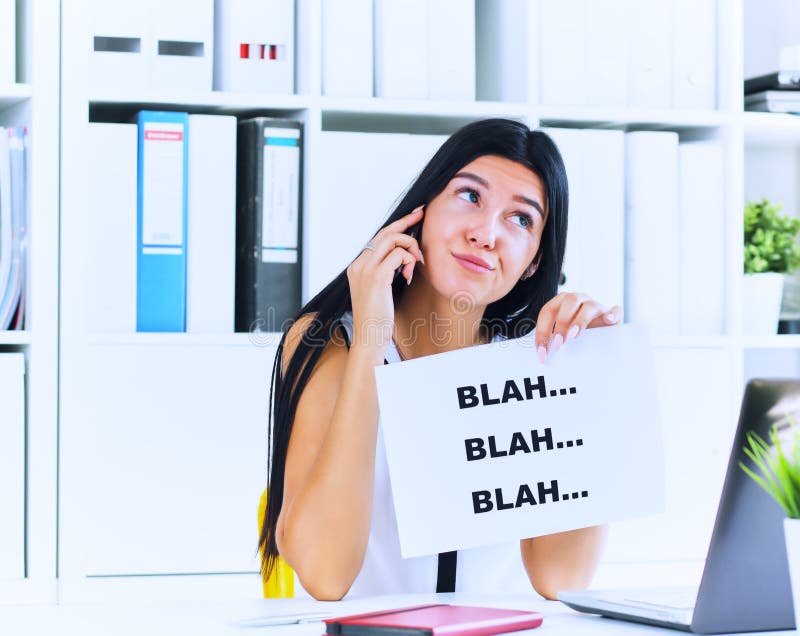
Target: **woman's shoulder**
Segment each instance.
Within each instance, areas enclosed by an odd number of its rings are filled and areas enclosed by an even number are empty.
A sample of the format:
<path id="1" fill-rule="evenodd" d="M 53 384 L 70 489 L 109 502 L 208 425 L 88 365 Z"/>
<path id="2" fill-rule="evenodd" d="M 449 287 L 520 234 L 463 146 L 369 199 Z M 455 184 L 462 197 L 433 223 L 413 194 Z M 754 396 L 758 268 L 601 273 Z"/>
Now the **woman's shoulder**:
<path id="1" fill-rule="evenodd" d="M 301 315 L 289 328 L 286 334 L 283 347 L 282 361 L 283 372 L 285 375 L 289 362 L 309 330 L 319 315 L 315 312 Z M 331 337 L 325 345 L 322 355 L 318 361 L 316 366 L 332 358 L 339 358 L 342 362 L 347 356 L 347 348 L 341 337 Z M 319 341 L 315 338 L 307 341 L 313 343 Z"/>

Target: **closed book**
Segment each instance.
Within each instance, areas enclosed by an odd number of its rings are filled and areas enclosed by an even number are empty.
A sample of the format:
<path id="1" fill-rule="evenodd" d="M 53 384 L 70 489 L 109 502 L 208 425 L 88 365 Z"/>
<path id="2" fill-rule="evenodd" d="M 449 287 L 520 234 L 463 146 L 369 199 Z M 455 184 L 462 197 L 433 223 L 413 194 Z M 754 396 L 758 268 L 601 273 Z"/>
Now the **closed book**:
<path id="1" fill-rule="evenodd" d="M 328 96 L 351 97 L 373 97 L 373 4 L 372 0 L 322 0 L 322 94 Z"/>
<path id="2" fill-rule="evenodd" d="M 679 275 L 679 235 L 677 219 L 679 215 L 678 188 L 678 133 L 641 131 L 626 134 L 625 145 L 626 170 L 625 217 L 625 311 L 628 322 L 645 322 L 655 336 L 678 336 L 680 311 Z"/>
<path id="3" fill-rule="evenodd" d="M 427 0 L 407 0 L 401 3 L 394 0 L 374 0 L 374 49 L 375 97 L 394 99 L 426 99 L 428 95 L 428 76 L 426 70 L 429 63 L 427 28 L 428 9 Z"/>
<path id="4" fill-rule="evenodd" d="M 89 239 L 89 266 L 87 270 L 87 320 L 92 333 L 134 333 L 136 329 L 137 213 L 137 126 L 133 124 L 111 123 L 88 123 L 88 173 L 93 185 L 87 192 Z"/>
<path id="5" fill-rule="evenodd" d="M 2 424 L 0 428 L 0 518 L 0 580 L 25 578 L 25 433 L 25 361 L 23 353 L 0 353 L 0 403 L 2 407 Z"/>
<path id="6" fill-rule="evenodd" d="M 723 246 L 721 242 L 708 239 L 724 232 L 724 171 L 723 152 L 718 142 L 710 141 L 680 143 L 679 150 L 680 186 L 680 214 L 679 218 L 680 236 L 680 334 L 697 336 L 723 334 L 725 265 Z"/>
<path id="7" fill-rule="evenodd" d="M 235 323 L 237 332 L 281 332 L 301 307 L 301 215 L 300 194 L 302 190 L 301 167 L 302 125 L 296 121 L 261 117 L 240 121 L 238 128 L 237 214 L 236 231 L 236 306 Z"/>
<path id="8" fill-rule="evenodd" d="M 236 237 L 236 169 L 237 147 L 236 142 L 237 122 L 235 116 L 207 115 L 189 115 L 189 135 L 187 237 L 187 333 L 234 333 Z"/>
<path id="9" fill-rule="evenodd" d="M 325 620 L 327 634 L 335 634 L 343 636 L 382 636 L 419 635 L 435 636 L 439 635 L 482 636 L 536 628 L 542 624 L 542 616 L 537 612 L 508 609 L 437 604 L 438 605 L 418 606 L 380 611 Z"/>
<path id="10" fill-rule="evenodd" d="M 747 95 L 764 91 L 777 90 L 800 90 L 800 71 L 793 72 L 785 71 L 780 72 L 775 72 L 750 78 L 744 81 L 744 93 Z"/>
<path id="11" fill-rule="evenodd" d="M 475 101 L 475 0 L 428 0 L 427 39 L 428 61 L 428 98 L 434 100 L 450 100 Z"/>
<path id="12" fill-rule="evenodd" d="M 138 201 L 137 254 L 137 332 L 184 332 L 186 310 L 186 241 L 188 137 L 188 114 L 177 112 L 141 111 L 138 116 Z"/>

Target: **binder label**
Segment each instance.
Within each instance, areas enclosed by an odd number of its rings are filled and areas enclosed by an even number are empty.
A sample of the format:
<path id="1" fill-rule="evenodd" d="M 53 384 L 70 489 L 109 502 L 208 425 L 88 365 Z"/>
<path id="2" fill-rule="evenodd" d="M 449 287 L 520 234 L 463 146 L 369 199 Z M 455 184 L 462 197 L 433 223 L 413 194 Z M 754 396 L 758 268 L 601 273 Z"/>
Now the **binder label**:
<path id="1" fill-rule="evenodd" d="M 144 122 L 144 143 L 142 221 L 142 244 L 153 246 L 182 246 L 183 229 L 184 183 L 184 127 L 183 123 L 158 122 Z"/>
<path id="2" fill-rule="evenodd" d="M 262 216 L 262 262 L 296 262 L 296 252 L 298 245 L 299 174 L 300 166 L 300 152 L 299 143 L 300 131 L 296 129 L 266 128 L 264 132 L 264 146 L 263 181 L 264 186 Z M 293 251 L 293 261 L 287 261 L 289 251 Z"/>

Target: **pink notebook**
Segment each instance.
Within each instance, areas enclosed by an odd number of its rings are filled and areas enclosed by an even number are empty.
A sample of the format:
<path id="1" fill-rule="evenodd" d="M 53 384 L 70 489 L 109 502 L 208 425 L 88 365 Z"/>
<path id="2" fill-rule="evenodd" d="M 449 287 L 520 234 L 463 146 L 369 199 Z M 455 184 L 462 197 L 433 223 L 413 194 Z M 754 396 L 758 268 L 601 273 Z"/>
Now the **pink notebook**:
<path id="1" fill-rule="evenodd" d="M 325 620 L 327 628 L 326 633 L 344 636 L 430 636 L 444 635 L 482 636 L 534 628 L 542 624 L 542 614 L 529 611 L 437 604 L 386 610 Z"/>

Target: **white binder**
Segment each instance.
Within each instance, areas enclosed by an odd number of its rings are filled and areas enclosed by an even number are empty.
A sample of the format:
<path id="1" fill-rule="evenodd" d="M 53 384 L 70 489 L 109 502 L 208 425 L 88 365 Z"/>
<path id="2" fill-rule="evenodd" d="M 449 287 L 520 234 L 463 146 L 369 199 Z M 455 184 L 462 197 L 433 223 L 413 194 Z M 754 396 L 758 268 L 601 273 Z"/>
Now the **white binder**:
<path id="1" fill-rule="evenodd" d="M 585 40 L 585 78 L 580 82 L 585 88 L 586 103 L 591 106 L 608 107 L 625 107 L 627 100 L 628 22 L 625 18 L 626 0 L 607 0 L 599 2 L 589 0 L 584 4 L 586 29 Z"/>
<path id="2" fill-rule="evenodd" d="M 136 332 L 137 202 L 137 126 L 133 124 L 88 123 L 88 169 L 91 185 L 87 192 L 88 214 L 88 257 L 86 270 L 87 280 L 87 320 L 90 331 L 94 333 L 132 333 Z"/>
<path id="3" fill-rule="evenodd" d="M 525 0 L 475 0 L 476 22 L 481 27 L 476 29 L 476 98 L 480 100 L 523 102 L 528 100 L 528 83 L 529 69 L 533 62 L 533 48 L 539 44 L 527 42 L 528 23 L 535 5 Z"/>
<path id="4" fill-rule="evenodd" d="M 721 281 L 725 280 L 725 256 L 721 242 L 708 239 L 725 233 L 723 188 L 724 174 L 722 149 L 717 141 L 680 143 L 679 152 L 680 180 L 680 290 L 681 294 L 680 331 L 682 335 L 719 335 L 723 333 L 724 311 L 724 293 Z"/>
<path id="5" fill-rule="evenodd" d="M 675 31 L 673 41 L 673 106 L 677 108 L 698 109 L 714 109 L 716 104 L 716 47 L 717 43 L 716 14 L 716 3 L 712 0 L 698 2 L 693 0 L 675 0 Z"/>
<path id="6" fill-rule="evenodd" d="M 16 82 L 16 7 L 16 0 L 0 0 L 0 86 L 12 84 Z"/>
<path id="7" fill-rule="evenodd" d="M 314 190 L 324 194 L 324 198 L 310 203 L 306 231 L 306 240 L 308 260 L 308 297 L 313 297 L 357 256 L 363 246 L 374 234 L 421 170 L 445 140 L 447 136 L 385 133 L 323 132 L 320 137 L 318 150 L 313 160 L 326 167 L 318 172 L 321 181 Z M 353 175 L 358 175 L 359 187 L 358 196 L 354 197 L 352 191 Z"/>
<path id="8" fill-rule="evenodd" d="M 586 21 L 585 0 L 560 0 L 556 2 L 542 2 L 540 8 L 540 57 L 539 70 L 540 82 L 539 87 L 541 103 L 548 105 L 581 105 L 585 103 L 586 91 L 584 80 L 586 73 L 585 59 L 587 55 L 586 42 Z"/>
<path id="9" fill-rule="evenodd" d="M 23 353 L 0 353 L 0 403 L 2 407 L 2 418 L 0 428 L 0 519 L 0 580 L 21 579 L 25 576 L 24 548 L 25 544 L 25 362 Z"/>
<path id="10" fill-rule="evenodd" d="M 450 100 L 475 101 L 475 0 L 428 0 L 427 34 L 428 64 L 428 98 L 432 100 Z"/>
<path id="11" fill-rule="evenodd" d="M 149 12 L 146 5 L 125 0 L 89 0 L 90 21 L 87 45 L 89 52 L 89 87 L 94 90 L 125 89 L 135 90 L 149 86 L 149 64 L 146 52 L 150 44 Z"/>
<path id="12" fill-rule="evenodd" d="M 215 0 L 215 33 L 214 90 L 290 94 L 294 92 L 295 30 L 294 2 L 282 0 Z"/>
<path id="13" fill-rule="evenodd" d="M 172 0 L 165 2 L 150 0 L 153 4 L 148 12 L 150 17 L 147 55 L 151 73 L 150 82 L 151 87 L 174 91 L 178 90 L 211 91 L 212 84 L 214 0 Z"/>
<path id="14" fill-rule="evenodd" d="M 554 140 L 565 162 L 569 187 L 568 239 L 563 270 L 566 280 L 560 290 L 585 293 L 609 307 L 624 302 L 624 133 L 616 131 L 545 128 L 545 132 Z"/>
<path id="15" fill-rule="evenodd" d="M 187 332 L 200 333 L 234 333 L 236 233 L 236 172 L 237 160 L 236 131 L 237 121 L 235 116 L 189 115 L 187 258 Z"/>
<path id="16" fill-rule="evenodd" d="M 322 9 L 322 94 L 329 96 L 352 97 L 373 97 L 373 0 L 323 0 L 321 5 Z"/>
<path id="17" fill-rule="evenodd" d="M 679 270 L 678 193 L 678 133 L 643 131 L 626 134 L 625 255 L 626 259 L 625 308 L 628 322 L 643 322 L 649 325 L 653 334 L 659 336 L 673 336 L 679 333 L 680 301 L 678 276 Z"/>
<path id="18" fill-rule="evenodd" d="M 628 0 L 628 12 L 626 16 L 630 40 L 628 72 L 628 107 L 666 109 L 671 106 L 672 77 L 673 3 L 660 0 Z"/>
<path id="19" fill-rule="evenodd" d="M 407 0 L 401 3 L 394 0 L 374 0 L 374 37 L 375 97 L 395 99 L 426 99 L 428 95 L 428 76 L 424 69 L 428 68 L 429 60 L 427 30 L 427 0 Z"/>

